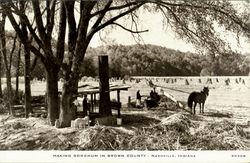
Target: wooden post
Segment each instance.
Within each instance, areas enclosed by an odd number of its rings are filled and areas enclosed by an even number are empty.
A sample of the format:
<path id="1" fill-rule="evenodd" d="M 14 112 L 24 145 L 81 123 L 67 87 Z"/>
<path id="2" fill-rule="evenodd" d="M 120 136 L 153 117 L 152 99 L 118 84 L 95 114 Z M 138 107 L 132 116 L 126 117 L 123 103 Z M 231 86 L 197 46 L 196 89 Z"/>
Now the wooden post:
<path id="1" fill-rule="evenodd" d="M 109 73 L 108 60 L 108 56 L 100 56 L 98 57 L 99 61 L 99 77 L 100 81 L 99 82 L 100 96 L 99 113 L 104 116 L 107 116 L 112 115 L 111 107 L 110 102 L 109 84 Z"/>
<path id="2" fill-rule="evenodd" d="M 96 94 L 94 94 L 94 111 L 96 111 Z"/>
<path id="3" fill-rule="evenodd" d="M 91 94 L 91 111 L 93 112 L 94 105 L 93 107 L 94 104 L 93 103 L 93 94 Z"/>
<path id="4" fill-rule="evenodd" d="M 119 104 L 120 100 L 120 90 L 117 90 L 117 101 Z"/>
<path id="5" fill-rule="evenodd" d="M 131 101 L 131 96 L 128 96 L 128 102 L 127 106 L 130 107 Z"/>
<path id="6" fill-rule="evenodd" d="M 120 103 L 120 90 L 117 90 L 117 102 Z M 118 108 L 118 118 L 122 117 L 121 116 L 120 112 L 120 108 Z"/>

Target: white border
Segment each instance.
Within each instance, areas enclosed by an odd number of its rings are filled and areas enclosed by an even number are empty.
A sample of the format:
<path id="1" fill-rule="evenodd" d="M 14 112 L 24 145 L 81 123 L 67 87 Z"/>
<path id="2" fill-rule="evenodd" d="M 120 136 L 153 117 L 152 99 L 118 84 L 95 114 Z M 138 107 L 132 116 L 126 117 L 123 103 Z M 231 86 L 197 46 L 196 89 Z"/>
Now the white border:
<path id="1" fill-rule="evenodd" d="M 0 162 L 9 162 L 13 163 L 16 162 L 20 163 L 37 162 L 45 163 L 50 162 L 60 163 L 65 162 L 71 162 L 78 163 L 76 162 L 91 163 L 102 162 L 106 163 L 116 162 L 123 163 L 127 162 L 132 163 L 132 162 L 141 163 L 147 163 L 151 162 L 158 163 L 168 162 L 175 163 L 250 163 L 250 151 L 0 151 Z"/>

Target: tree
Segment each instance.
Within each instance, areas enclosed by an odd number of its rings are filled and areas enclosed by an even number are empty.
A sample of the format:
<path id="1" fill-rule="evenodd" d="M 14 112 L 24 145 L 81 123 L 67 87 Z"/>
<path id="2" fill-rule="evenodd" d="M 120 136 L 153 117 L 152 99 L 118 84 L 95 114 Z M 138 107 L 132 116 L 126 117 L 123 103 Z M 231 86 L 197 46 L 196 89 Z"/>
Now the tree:
<path id="1" fill-rule="evenodd" d="M 19 94 L 19 78 L 20 74 L 19 76 L 20 72 L 20 68 L 21 54 L 21 47 L 22 45 L 20 41 L 19 44 L 17 55 L 17 59 L 16 70 L 16 88 L 15 95 L 16 99 L 15 99 L 18 104 L 20 100 L 19 97 L 20 99 Z"/>
<path id="2" fill-rule="evenodd" d="M 94 59 L 91 57 L 86 57 L 83 62 L 83 63 L 80 67 L 80 73 L 81 71 L 80 77 L 87 76 L 96 77 L 98 73 L 96 72 L 97 68 L 94 63 Z"/>
<path id="3" fill-rule="evenodd" d="M 46 4 L 47 17 L 47 21 L 46 32 L 42 20 L 42 14 L 40 10 L 40 5 L 39 7 L 40 2 L 36 1 L 29 2 L 31 1 L 24 2 L 26 1 L 20 1 L 20 3 L 26 3 L 26 5 L 32 5 L 34 9 L 34 13 L 35 21 L 37 25 L 38 35 L 36 32 L 36 28 L 32 26 L 32 23 L 27 15 L 27 10 L 23 11 L 18 7 L 17 3 L 11 2 L 2 3 L 2 6 L 4 6 L 4 11 L 8 16 L 9 19 L 18 35 L 20 40 L 24 46 L 26 53 L 30 51 L 37 56 L 38 56 L 45 66 L 46 70 L 47 87 L 48 103 L 48 108 L 49 118 L 52 125 L 53 125 L 59 114 L 58 86 L 57 82 L 58 80 L 59 65 L 63 62 L 61 60 L 60 64 L 56 61 L 52 51 L 52 32 L 54 25 L 54 18 L 56 1 L 51 2 L 47 1 Z M 62 14 L 60 15 L 61 19 L 59 27 L 60 29 L 58 37 L 57 48 L 56 57 L 57 55 L 59 59 L 64 53 L 64 41 L 65 33 L 66 25 L 65 18 L 66 20 L 64 6 L 61 12 Z M 15 12 L 19 17 L 21 24 L 25 24 L 28 30 L 23 30 L 18 26 L 16 18 L 11 10 L 12 7 L 15 11 Z M 37 45 L 36 47 L 27 37 L 27 33 L 28 31 L 29 36 L 33 38 Z M 42 48 L 43 52 L 40 51 L 40 48 Z"/>
<path id="4" fill-rule="evenodd" d="M 2 52 L 0 55 L 0 98 L 2 98 Z M 1 19 L 0 27 L 1 25 L 2 27 L 2 23 L 3 23 Z"/>
<path id="5" fill-rule="evenodd" d="M 2 98 L 2 58 L 0 53 L 0 98 Z"/>
<path id="6" fill-rule="evenodd" d="M 48 0 L 44 1 L 32 1 L 33 14 L 36 25 L 37 33 L 31 22 L 31 16 L 21 12 L 14 1 L 6 2 L 2 3 L 4 11 L 25 47 L 30 49 L 30 51 L 40 58 L 46 70 L 49 118 L 52 125 L 58 117 L 62 127 L 69 126 L 72 118 L 72 112 L 70 106 L 73 100 L 73 95 L 77 93 L 77 88 L 80 71 L 80 66 L 92 37 L 98 32 L 109 26 L 117 26 L 132 33 L 146 32 L 137 30 L 137 10 L 142 7 L 146 10 L 152 12 L 161 12 L 171 28 L 181 38 L 192 43 L 199 49 L 205 51 L 214 51 L 213 55 L 220 54 L 230 48 L 227 45 L 225 40 L 221 39 L 215 29 L 215 23 L 229 31 L 235 32 L 238 36 L 243 35 L 249 37 L 250 33 L 247 23 L 248 16 L 246 12 L 242 13 L 238 13 L 231 2 L 223 1 L 165 1 L 161 0 L 157 1 L 152 0 L 138 1 L 114 1 L 110 0 L 94 1 L 51 1 Z M 24 34 L 18 26 L 16 20 L 17 18 L 12 14 L 16 14 L 26 25 L 29 33 L 34 39 L 37 45 L 41 46 L 41 51 L 25 39 Z M 63 72 L 64 83 L 63 86 L 60 107 L 60 116 L 59 115 L 58 82 L 58 75 L 60 68 Z M 133 28 L 129 29 L 124 25 L 118 24 L 117 20 L 125 16 L 130 16 Z M 57 22 L 57 46 L 55 51 L 52 50 L 52 35 L 55 24 Z M 67 43 L 68 49 L 65 48 L 66 23 L 68 27 L 67 33 L 68 37 Z M 69 57 L 64 61 L 64 51 L 66 50 Z M 55 17 L 60 21 L 55 22 Z M 76 17 L 75 9 L 78 13 Z M 109 107 L 104 109 L 110 110 Z M 42 13 L 46 13 L 45 17 Z"/>
<path id="7" fill-rule="evenodd" d="M 16 40 L 17 36 L 14 37 L 13 42 L 13 46 L 10 52 L 9 53 L 9 57 L 8 57 L 6 45 L 6 35 L 5 31 L 6 15 L 7 14 L 3 13 L 1 14 L 0 29 L 0 30 L 1 54 L 3 56 L 5 68 L 6 79 L 7 87 L 7 100 L 8 98 L 7 104 L 9 111 L 10 114 L 13 115 L 14 115 L 13 109 L 11 108 L 13 101 L 13 95 L 11 81 L 11 68 L 12 58 L 16 43 Z"/>
<path id="8" fill-rule="evenodd" d="M 32 112 L 31 105 L 31 94 L 30 75 L 31 74 L 30 71 L 30 48 L 26 46 L 24 46 L 25 55 L 24 53 L 25 59 L 24 74 L 25 92 L 25 97 L 24 101 L 25 105 L 25 117 L 28 118 L 29 114 L 30 113 Z M 24 39 L 28 41 L 28 40 L 31 41 L 28 37 L 27 25 L 26 25 L 22 19 L 20 19 L 21 29 L 23 36 Z M 21 12 L 25 12 L 25 3 L 24 1 L 20 1 L 19 3 L 20 9 Z"/>

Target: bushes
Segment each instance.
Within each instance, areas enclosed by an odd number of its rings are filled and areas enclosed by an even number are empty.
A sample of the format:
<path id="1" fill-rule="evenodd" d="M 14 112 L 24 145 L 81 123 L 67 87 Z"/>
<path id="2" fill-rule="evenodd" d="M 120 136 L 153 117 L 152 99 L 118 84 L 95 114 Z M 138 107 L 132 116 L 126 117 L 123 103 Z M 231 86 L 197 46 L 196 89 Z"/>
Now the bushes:
<path id="1" fill-rule="evenodd" d="M 6 87 L 5 87 L 2 92 L 2 98 L 0 98 L 0 114 L 3 113 L 7 113 L 9 111 L 7 105 L 8 107 L 8 91 Z M 18 97 L 16 96 L 15 91 L 12 87 L 12 94 L 11 98 L 12 98 L 11 100 L 13 104 L 18 104 L 22 103 L 22 98 L 23 100 L 24 94 L 22 90 L 20 90 L 18 92 Z"/>
<path id="2" fill-rule="evenodd" d="M 12 87 L 12 94 L 11 98 L 12 96 L 11 102 L 12 100 L 13 104 L 18 104 L 22 103 L 22 100 L 24 96 L 24 92 L 21 90 L 18 91 L 18 95 L 17 97 L 15 91 Z M 8 99 L 8 91 L 6 87 L 3 89 L 2 96 L 3 94 L 2 101 L 3 99 L 2 103 L 7 103 Z"/>
<path id="3" fill-rule="evenodd" d="M 0 100 L 0 114 L 6 113 L 7 112 L 7 108 L 5 104 L 3 102 L 1 98 Z"/>

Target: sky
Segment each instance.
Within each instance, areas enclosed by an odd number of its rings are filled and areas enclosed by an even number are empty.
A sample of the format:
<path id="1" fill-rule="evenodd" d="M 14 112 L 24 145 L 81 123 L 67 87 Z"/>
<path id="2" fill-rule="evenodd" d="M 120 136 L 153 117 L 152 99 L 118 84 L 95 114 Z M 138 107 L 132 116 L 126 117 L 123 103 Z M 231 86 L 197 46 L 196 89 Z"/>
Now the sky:
<path id="1" fill-rule="evenodd" d="M 146 13 L 140 14 L 141 23 L 140 21 L 140 27 L 139 25 L 140 30 L 149 30 L 149 32 L 142 33 L 141 36 L 143 38 L 143 42 L 146 44 L 153 44 L 162 46 L 173 49 L 178 50 L 185 52 L 189 51 L 191 52 L 195 52 L 195 50 L 192 44 L 187 43 L 183 40 L 178 39 L 175 35 L 175 33 L 168 28 L 167 30 L 163 29 L 162 18 L 161 14 L 157 13 L 154 14 L 145 12 Z M 114 28 L 116 29 L 112 29 L 107 32 L 108 33 L 102 32 L 101 35 L 103 39 L 110 41 L 107 43 L 113 42 L 117 44 L 121 44 L 126 45 L 136 44 L 135 40 L 129 32 L 124 30 L 119 27 Z M 230 38 L 229 39 L 231 43 L 233 49 L 236 49 L 244 54 L 245 53 L 249 53 L 250 51 L 250 43 L 243 39 L 240 40 L 240 47 L 237 46 L 237 42 L 235 38 L 230 35 L 231 36 L 227 35 L 225 36 Z M 102 45 L 108 44 L 99 39 L 100 38 L 98 33 L 97 35 L 95 35 L 90 44 L 90 46 L 95 47 Z M 126 21 L 125 23 L 123 19 L 118 23 L 123 24 L 125 24 L 127 28 L 130 28 L 130 25 L 126 25 Z"/>
<path id="2" fill-rule="evenodd" d="M 142 17 L 140 25 L 141 30 L 148 30 L 150 31 L 146 32 L 140 34 L 143 40 L 144 41 L 140 43 L 151 44 L 153 44 L 162 46 L 183 51 L 194 51 L 193 45 L 185 43 L 185 41 L 179 40 L 175 38 L 175 34 L 170 30 L 164 30 L 162 24 L 162 19 L 160 14 L 155 14 L 143 13 L 145 14 L 140 17 Z M 108 33 L 105 38 L 109 40 L 113 41 L 118 44 L 122 44 L 127 45 L 136 44 L 136 42 L 133 37 L 132 34 L 127 31 L 126 31 L 119 27 L 115 27 L 117 28 L 110 30 L 112 31 Z M 105 42 L 101 41 L 99 37 L 99 35 L 95 35 L 95 36 L 91 42 L 90 46 L 96 47 L 97 46 L 101 45 L 105 45 Z M 102 32 L 102 36 L 105 35 L 105 32 Z M 126 28 L 130 28 L 129 24 L 128 26 L 127 24 Z M 121 23 L 119 24 L 124 24 L 124 22 L 120 21 Z"/>
<path id="3" fill-rule="evenodd" d="M 139 43 L 152 44 L 157 45 L 185 52 L 189 51 L 191 52 L 195 52 L 194 47 L 190 44 L 182 40 L 176 38 L 175 34 L 170 28 L 164 29 L 162 22 L 162 15 L 159 13 L 154 13 L 154 14 L 146 12 L 141 12 L 140 15 L 139 30 L 148 30 L 150 31 L 141 34 L 143 42 Z M 126 31 L 119 27 L 114 28 L 108 28 L 103 31 L 99 34 L 95 34 L 90 43 L 90 47 L 95 47 L 103 45 L 107 45 L 111 43 L 127 45 L 131 45 L 136 44 L 136 42 L 131 34 L 127 31 Z M 237 41 L 232 36 L 228 36 L 230 41 L 233 49 L 236 49 L 244 54 L 250 52 L 250 43 L 243 39 L 242 38 L 240 43 L 241 47 L 237 47 Z M 128 28 L 130 28 L 129 22 L 122 19 L 117 23 L 124 25 Z M 8 20 L 6 23 L 6 29 L 12 30 L 11 24 Z M 100 39 L 100 35 L 101 37 L 103 39 Z"/>

